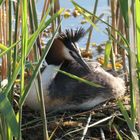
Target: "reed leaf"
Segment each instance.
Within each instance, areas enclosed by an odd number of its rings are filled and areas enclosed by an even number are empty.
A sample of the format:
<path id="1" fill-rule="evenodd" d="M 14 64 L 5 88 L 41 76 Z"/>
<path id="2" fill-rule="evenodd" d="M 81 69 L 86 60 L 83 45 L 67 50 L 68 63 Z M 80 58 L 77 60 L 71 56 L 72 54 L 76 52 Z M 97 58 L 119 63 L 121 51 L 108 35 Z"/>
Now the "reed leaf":
<path id="1" fill-rule="evenodd" d="M 33 35 L 29 38 L 28 42 L 28 46 L 27 55 L 28 55 L 31 49 L 31 48 L 35 42 L 38 36 L 46 27 L 50 25 L 50 23 L 60 15 L 64 10 L 64 8 L 61 9 L 50 18 L 45 22 L 46 19 L 44 18 L 43 19 L 39 25 L 38 28 L 34 34 L 31 34 Z M 45 17 L 46 17 L 50 10 L 49 8 L 49 10 L 45 15 Z"/>
<path id="2" fill-rule="evenodd" d="M 129 27 L 129 23 L 128 10 L 128 0 L 119 0 L 120 4 L 120 7 L 121 13 L 123 17 L 125 22 L 125 26 L 128 28 Z"/>
<path id="3" fill-rule="evenodd" d="M 23 0 L 25 1 L 22 1 L 22 41 L 21 39 L 22 43 L 21 58 L 21 96 L 23 94 L 24 88 L 24 72 L 25 68 L 26 54 L 28 42 L 28 34 L 27 19 L 27 0 Z"/>
<path id="4" fill-rule="evenodd" d="M 1 91 L 0 99 L 1 103 L 6 104 L 5 107 L 1 106 L 0 108 L 0 112 L 1 112 L 3 116 L 5 116 L 8 126 L 10 126 L 11 131 L 13 134 L 13 135 L 17 137 L 18 133 L 18 125 L 16 119 L 16 117 L 13 110 L 12 106 L 9 105 L 11 105 L 7 97 L 7 96 L 13 85 L 15 80 L 16 80 L 17 76 L 21 70 L 21 64 L 23 65 L 25 64 L 21 62 L 20 58 L 19 57 L 19 62 L 16 63 L 16 66 L 14 70 L 11 78 L 9 82 L 8 80 L 8 85 L 6 87 L 3 91 Z M 50 25 L 51 21 L 58 17 L 63 11 L 65 9 L 61 9 L 61 10 L 57 12 L 54 16 L 50 17 L 49 20 L 45 21 L 46 19 L 47 18 L 44 18 L 43 22 L 41 22 L 38 28 L 34 34 L 28 39 L 28 42 L 27 41 L 27 36 L 24 38 L 26 38 L 26 42 L 24 39 L 24 43 L 29 43 L 27 45 L 27 50 L 25 50 L 26 54 L 25 52 L 24 57 L 25 60 L 28 55 L 39 34 L 49 25 Z M 46 17 L 48 13 L 49 12 L 47 12 L 45 17 Z M 24 87 L 22 92 L 24 93 Z M 12 45 L 11 49 L 13 47 Z M 22 104 L 19 105 L 22 106 Z"/>
<path id="5" fill-rule="evenodd" d="M 108 41 L 105 46 L 105 50 L 104 59 L 104 67 L 108 67 L 107 66 L 110 56 L 112 46 L 110 41 Z"/>
<path id="6" fill-rule="evenodd" d="M 118 43 L 116 44 L 120 46 L 118 47 L 120 47 L 125 50 L 126 50 L 128 54 L 130 53 L 129 44 L 128 45 L 128 46 L 124 44 L 122 46 L 122 43 L 118 40 L 116 40 L 114 36 L 111 34 L 109 29 L 108 28 L 106 29 L 109 35 L 110 39 L 114 41 L 116 43 Z"/>
<path id="7" fill-rule="evenodd" d="M 9 12 L 7 14 L 7 16 L 10 16 L 7 18 L 8 26 L 7 24 L 7 29 L 6 33 L 7 31 L 7 35 L 6 39 L 7 37 L 7 42 L 9 42 L 8 45 L 8 47 L 12 45 L 13 38 L 12 37 L 12 24 L 13 26 L 12 18 L 13 20 L 12 11 L 12 7 L 13 1 L 8 1 L 10 2 L 6 1 L 8 2 L 7 4 L 7 8 L 9 8 L 5 11 Z M 8 69 L 7 71 L 8 81 L 10 81 L 12 74 L 12 64 L 11 66 L 12 62 L 12 50 L 10 49 L 7 53 L 7 61 Z M 8 134 L 8 139 L 11 140 L 12 140 L 13 136 L 11 130 L 11 128 L 10 130 L 8 125 L 7 124 Z M 12 89 L 9 93 L 9 94 L 8 98 L 12 105 L 13 101 L 13 91 Z"/>
<path id="8" fill-rule="evenodd" d="M 55 16 L 53 16 L 46 21 L 43 25 L 38 27 L 37 31 L 28 39 L 28 46 L 26 54 L 26 58 L 27 57 L 32 47 L 35 42 L 36 39 L 43 29 L 45 29 L 45 27 L 49 26 L 52 20 L 53 20 L 59 16 L 64 10 L 65 9 L 61 9 L 55 14 L 53 15 Z M 13 75 L 11 79 L 11 80 L 6 88 L 3 92 L 3 93 L 8 94 L 8 93 L 10 90 L 13 84 L 17 77 L 17 76 L 19 73 L 21 69 L 20 65 L 21 67 L 21 62 L 20 60 L 17 64 L 16 62 L 16 67 L 13 73 Z"/>
<path id="9" fill-rule="evenodd" d="M 43 124 L 43 129 L 44 139 L 47 139 L 48 140 L 48 136 L 49 137 L 47 125 L 46 112 L 44 101 L 43 91 L 42 86 L 41 75 L 39 70 L 37 77 L 37 85 L 36 85 L 38 88 L 37 92 L 38 91 L 39 93 L 38 94 L 40 98 L 41 115 L 41 116 Z M 33 33 L 36 29 L 37 31 L 38 25 L 38 23 L 36 10 L 35 1 L 29 1 L 29 8 L 30 20 L 31 30 Z M 34 58 L 37 63 L 39 59 L 41 54 L 42 54 L 42 52 L 39 38 L 41 37 L 38 37 L 36 42 L 38 42 L 34 44 L 34 57 L 36 58 Z"/>
<path id="10" fill-rule="evenodd" d="M 20 102 L 19 101 L 20 106 L 23 105 L 29 91 L 32 85 L 33 84 L 36 77 L 38 73 L 38 71 L 39 71 L 43 61 L 44 61 L 45 58 L 54 40 L 54 38 L 55 38 L 57 33 L 60 26 L 60 23 L 55 32 L 56 33 L 54 33 L 52 38 L 51 39 L 47 44 L 47 46 L 44 51 L 42 56 L 39 61 L 33 73 L 30 81 L 27 87 L 24 92 L 25 93 L 24 96 L 21 97 Z"/>
<path id="11" fill-rule="evenodd" d="M 0 0 L 0 6 L 2 4 L 3 0 Z"/>
<path id="12" fill-rule="evenodd" d="M 100 85 L 93 82 L 91 82 L 82 78 L 79 77 L 75 75 L 69 73 L 65 71 L 56 69 L 57 71 L 65 75 L 66 75 L 71 78 L 79 81 L 83 83 L 87 84 L 91 86 L 98 87 L 104 87 Z"/>
<path id="13" fill-rule="evenodd" d="M 138 134 L 134 128 L 133 123 L 129 116 L 128 115 L 128 114 L 125 107 L 124 106 L 120 100 L 119 99 L 118 104 L 123 115 L 125 119 L 130 130 L 132 135 L 135 140 L 139 140 L 138 135 Z"/>
<path id="14" fill-rule="evenodd" d="M 11 130 L 13 136 L 17 137 L 18 135 L 18 125 L 14 111 L 11 104 L 9 100 L 6 96 L 7 95 L 1 94 L 0 95 L 0 103 L 1 103 L 0 107 L 0 111 L 6 120 L 7 124 L 8 125 L 10 130 Z"/>
<path id="15" fill-rule="evenodd" d="M 71 1 L 75 7 L 76 7 L 80 8 L 83 12 L 81 14 L 86 16 L 86 14 L 88 14 L 95 17 L 95 18 L 103 23 L 109 27 L 110 27 L 114 30 L 115 30 L 118 35 L 119 35 L 126 46 L 129 47 L 129 45 L 128 41 L 123 35 L 123 34 L 116 29 L 108 23 L 100 18 L 98 16 L 94 15 L 86 9 L 85 8 L 81 6 L 73 0 L 71 0 Z M 87 18 L 89 23 L 92 23 L 91 26 L 92 24 L 94 28 L 96 26 L 94 25 L 89 17 L 85 17 Z"/>
<path id="16" fill-rule="evenodd" d="M 38 28 L 38 24 L 37 13 L 35 3 L 36 2 L 31 0 L 32 10 L 33 15 L 34 19 L 34 24 L 36 30 Z"/>
<path id="17" fill-rule="evenodd" d="M 6 46 L 0 43 L 0 49 L 3 51 L 7 51 L 8 49 Z"/>
<path id="18" fill-rule="evenodd" d="M 0 44 L 0 49 L 2 49 L 2 53 L 1 51 L 0 56 L 1 57 L 5 54 L 9 52 L 9 51 L 15 47 L 16 47 L 16 45 L 21 41 L 17 41 L 17 42 L 8 47 L 4 46 L 6 45 Z"/>
<path id="19" fill-rule="evenodd" d="M 26 54 L 28 42 L 28 29 L 27 16 L 28 18 L 27 13 L 27 0 L 24 0 L 21 2 L 22 6 L 22 31 L 21 46 L 22 44 L 21 51 L 21 75 L 20 90 L 20 99 L 24 94 L 25 85 L 25 81 L 24 74 L 25 70 Z M 18 128 L 19 133 L 18 134 L 18 138 L 19 140 L 22 139 L 21 131 L 22 117 L 22 106 L 19 106 L 19 118 L 18 116 L 19 120 L 18 119 L 19 123 L 19 130 Z"/>

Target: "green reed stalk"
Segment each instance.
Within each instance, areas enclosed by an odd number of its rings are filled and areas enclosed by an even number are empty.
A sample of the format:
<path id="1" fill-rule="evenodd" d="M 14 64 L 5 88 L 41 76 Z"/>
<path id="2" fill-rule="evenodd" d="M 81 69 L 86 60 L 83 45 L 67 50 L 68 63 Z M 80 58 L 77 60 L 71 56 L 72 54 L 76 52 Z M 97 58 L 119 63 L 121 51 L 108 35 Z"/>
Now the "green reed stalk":
<path id="1" fill-rule="evenodd" d="M 22 7 L 22 35 L 21 46 L 22 44 L 21 53 L 21 80 L 20 87 L 21 97 L 22 97 L 24 93 L 25 88 L 24 84 L 25 86 L 24 78 L 25 66 L 26 58 L 26 54 L 28 42 L 28 25 L 27 20 L 28 22 L 27 17 L 28 19 L 27 12 L 27 0 L 23 0 L 21 3 Z M 18 140 L 21 140 L 22 138 L 21 132 L 22 116 L 22 106 L 19 106 L 19 133 Z"/>
<path id="2" fill-rule="evenodd" d="M 9 28 L 8 27 L 9 31 L 6 33 L 10 36 L 6 38 L 8 38 L 7 43 L 9 39 L 9 43 L 8 46 L 11 46 L 12 44 L 12 1 L 8 1 L 9 3 L 8 7 L 9 5 L 9 12 L 8 10 L 9 14 L 8 13 L 9 17 L 9 21 L 8 19 L 9 26 L 8 24 Z M 8 57 L 8 63 L 7 61 L 8 67 L 7 65 L 8 69 L 8 80 L 9 82 L 11 77 L 12 71 L 12 65 L 11 64 L 12 60 L 11 62 L 12 58 L 12 54 L 11 49 L 8 53 L 7 59 Z M 11 140 L 12 140 L 13 136 L 12 135 L 11 128 L 10 130 L 8 125 L 8 139 Z M 8 97 L 9 95 L 9 99 L 12 104 L 13 100 L 13 89 L 12 89 L 9 94 Z"/>
<path id="3" fill-rule="evenodd" d="M 45 17 L 41 22 L 39 25 L 38 29 L 34 32 L 28 40 L 28 46 L 26 56 L 27 57 L 32 47 L 35 42 L 35 41 L 40 33 L 49 25 L 50 25 L 50 24 L 52 21 L 53 20 L 59 16 L 64 10 L 65 9 L 61 9 L 55 14 L 54 15 L 54 16 L 49 18 L 45 23 L 46 15 Z M 19 74 L 20 70 L 21 61 L 20 60 L 17 64 L 13 73 L 12 79 L 11 80 L 4 91 L 2 92 L 6 94 L 4 95 L 7 95 L 9 91 L 10 91 L 13 84 L 16 79 L 18 74 Z M 48 12 L 45 14 L 48 15 Z M 48 10 L 50 10 L 49 8 Z"/>
<path id="4" fill-rule="evenodd" d="M 27 94 L 23 94 L 25 95 L 21 98 L 20 102 L 20 105 L 23 105 L 27 95 L 29 91 L 34 80 L 38 73 L 39 69 L 40 68 L 42 63 L 45 58 L 45 57 L 47 54 L 52 44 L 54 39 L 56 36 L 58 30 L 60 26 L 61 25 L 59 25 L 56 30 L 51 39 L 47 44 L 46 46 L 47 46 L 45 49 L 43 54 L 42 55 L 42 56 L 39 61 L 33 73 L 30 81 L 27 87 L 24 92 Z"/>
<path id="5" fill-rule="evenodd" d="M 137 62 L 138 60 L 137 65 L 137 71 L 138 69 L 137 73 L 138 75 L 139 93 L 137 90 L 136 95 L 136 103 L 137 113 L 136 111 L 137 115 L 136 113 L 138 122 L 139 135 L 140 133 L 140 17 L 139 13 L 140 5 L 140 1 L 138 0 L 136 0 L 135 9 L 136 24 L 135 27 L 136 25 L 136 40 L 137 54 Z"/>
<path id="6" fill-rule="evenodd" d="M 20 101 L 20 105 L 22 106 L 24 102 L 31 87 L 34 82 L 34 80 L 37 75 L 39 71 L 39 69 L 41 66 L 41 65 L 45 58 L 52 44 L 57 32 L 58 32 L 58 30 L 60 26 L 61 25 L 59 25 L 54 34 L 52 38 L 48 43 L 47 46 L 49 47 L 46 47 L 43 54 L 38 63 L 38 64 L 35 69 L 32 76 L 30 81 L 25 91 L 25 93 L 23 97 Z M 47 124 L 46 115 L 45 111 L 46 111 L 45 109 L 44 100 L 42 92 L 42 88 L 43 87 L 39 86 L 40 97 L 41 101 L 40 99 L 41 104 L 42 114 L 43 119 L 44 135 L 44 140 L 48 140 L 49 138 L 47 128 Z M 41 82 L 41 78 L 40 80 L 39 78 L 39 82 Z M 39 77 L 40 78 L 40 74 Z"/>
<path id="7" fill-rule="evenodd" d="M 136 129 L 136 118 L 137 112 L 136 114 L 137 108 L 136 102 L 137 104 L 137 97 L 139 100 L 139 92 L 138 83 L 137 68 L 137 61 L 136 54 L 137 50 L 136 41 L 136 36 L 135 27 L 136 29 L 135 22 L 135 6 L 133 1 L 125 1 L 120 0 L 121 4 L 122 14 L 126 23 L 126 28 L 127 28 L 129 24 L 129 31 L 128 29 L 129 35 L 129 39 L 128 37 L 129 42 L 129 46 L 130 52 L 128 56 L 129 66 L 129 71 L 130 85 L 131 107 L 131 118 L 129 122 L 127 118 L 126 119 L 127 123 L 131 131 L 132 135 L 134 139 L 138 139 L 138 137 Z M 123 112 L 126 112 L 125 109 L 121 109 L 122 113 Z M 125 114 L 123 113 L 124 117 L 126 117 L 126 113 Z M 128 14 L 128 8 L 129 10 L 129 17 Z M 130 122 L 131 124 L 131 129 L 130 126 Z M 124 1 L 125 2 L 125 3 L 124 5 Z"/>
<path id="8" fill-rule="evenodd" d="M 43 90 L 42 90 L 41 75 L 39 70 L 37 77 L 37 84 L 40 97 L 41 109 L 41 114 L 43 122 L 44 138 L 44 140 L 48 140 L 49 137 L 47 127 L 46 113 L 44 102 Z M 34 1 L 31 2 L 33 3 L 30 3 L 31 1 L 29 3 L 30 19 L 30 23 L 32 32 L 35 32 L 33 31 L 37 30 L 38 26 L 38 22 L 37 18 L 36 9 Z M 37 40 L 37 43 L 34 44 L 34 52 L 35 62 L 38 62 L 40 57 L 38 49 L 39 49 L 41 48 L 37 45 L 40 45 L 39 41 L 39 37 Z"/>
<path id="9" fill-rule="evenodd" d="M 11 105 L 8 99 L 7 100 L 7 96 L 9 92 L 10 91 L 12 86 L 20 71 L 21 63 L 21 62 L 20 60 L 17 64 L 13 73 L 13 75 L 11 79 L 6 87 L 7 88 L 3 90 L 0 95 L 0 103 L 1 101 L 0 111 L 5 118 L 5 119 L 9 125 L 11 130 L 12 130 L 12 134 L 17 137 L 18 133 L 18 127 L 16 119 L 15 114 Z M 49 25 L 50 25 L 51 21 L 55 18 L 59 16 L 64 10 L 65 9 L 62 9 L 59 11 L 52 17 L 45 22 L 46 17 L 45 19 L 44 17 L 44 21 L 41 21 L 40 25 L 36 31 L 30 38 L 28 41 L 28 48 L 26 56 L 26 58 L 29 53 L 31 48 L 34 43 L 36 38 L 37 38 L 41 31 Z M 25 99 L 25 94 L 23 94 L 23 96 L 20 102 L 20 108 L 23 104 Z M 26 93 L 27 95 L 27 91 L 30 89 L 29 85 L 27 89 L 26 87 Z M 35 79 L 35 77 L 37 73 L 36 73 L 34 77 Z M 33 81 L 34 80 L 30 81 L 33 82 Z M 38 68 L 39 69 L 40 65 Z M 31 87 L 31 84 L 30 85 Z"/>
<path id="10" fill-rule="evenodd" d="M 27 16 L 25 15 L 28 15 L 24 13 L 24 17 L 23 17 L 22 18 L 23 21 L 22 26 L 22 48 L 21 57 L 19 53 L 17 57 L 16 56 L 15 63 L 16 67 L 14 67 L 13 71 L 12 76 L 8 82 L 8 84 L 5 88 L 0 91 L 0 104 L 1 102 L 0 108 L 0 112 L 3 117 L 1 117 L 1 119 L 4 124 L 1 125 L 3 129 L 3 136 L 7 136 L 6 132 L 9 130 L 7 129 L 11 130 L 11 132 L 9 131 L 10 136 L 14 136 L 17 137 L 17 135 L 20 140 L 21 136 L 21 133 L 20 135 L 21 130 L 18 126 L 16 118 L 15 113 L 11 104 L 8 98 L 6 97 L 8 96 L 15 81 L 20 71 L 21 71 L 21 97 L 24 96 L 25 89 L 24 84 L 24 74 L 25 64 L 25 60 L 29 54 L 30 51 L 38 36 L 52 21 L 53 20 L 59 16 L 64 10 L 64 9 L 59 10 L 55 15 L 46 20 L 46 18 L 50 10 L 50 6 L 48 9 L 48 10 L 43 19 L 39 25 L 36 31 L 31 35 L 29 39 L 27 39 Z M 14 42 L 17 42 L 7 48 L 5 45 L 1 44 L 0 45 L 3 50 L 0 55 L 2 56 L 10 51 L 13 52 L 13 48 L 16 47 L 17 49 L 17 43 L 19 43 L 19 41 L 17 41 L 17 37 L 16 35 Z M 22 106 L 24 102 L 23 102 L 19 105 L 20 109 L 20 114 L 18 117 L 20 116 L 20 119 L 17 120 L 21 123 L 22 107 Z M 25 6 L 28 3 L 22 1 L 24 6 L 23 7 L 24 8 L 23 12 L 27 12 L 27 8 Z M 20 27 L 18 25 L 19 21 L 17 17 L 16 23 L 17 27 L 19 27 L 15 34 L 17 35 Z M 18 15 L 17 13 L 16 18 Z M 22 71 L 21 69 L 22 66 Z M 22 17 L 23 15 L 22 13 Z M 26 22 L 25 20 L 26 18 Z M 18 51 L 20 51 L 19 49 Z M 20 125 L 21 128 L 21 124 Z M 7 128 L 8 125 L 8 129 Z M 19 6 L 19 3 L 18 4 Z M 41 66 L 41 63 L 40 64 Z M 13 134 L 10 134 L 11 133 Z"/>
<path id="11" fill-rule="evenodd" d="M 1 118 L 2 126 L 1 124 L 2 128 L 2 132 L 4 137 L 2 138 L 7 139 L 11 140 L 13 136 L 17 136 L 17 123 L 14 111 L 13 110 L 12 106 L 9 100 L 5 94 L 6 93 L 2 93 L 3 89 L 0 89 L 1 90 L 0 97 L 0 104 L 1 102 L 0 109 Z M 10 47 L 8 43 L 9 41 L 9 36 L 12 32 L 12 30 L 10 34 L 9 28 L 10 30 L 12 29 L 10 28 L 9 27 L 9 22 L 11 23 L 11 21 L 9 21 L 9 19 L 11 9 L 9 8 L 9 4 L 7 0 L 6 2 L 6 10 L 7 10 L 6 14 L 2 14 L 5 13 L 5 10 L 4 10 L 1 11 L 1 14 L 5 15 L 1 17 L 1 33 L 2 33 L 0 39 L 1 37 L 1 40 L 2 38 L 1 43 L 6 44 Z M 3 4 L 1 5 L 0 9 L 2 8 L 5 9 L 4 6 L 5 8 L 5 3 L 1 3 Z M 8 23 L 7 22 L 7 27 L 6 24 L 3 24 L 5 20 L 6 19 Z M 8 71 L 8 75 L 12 74 L 11 73 L 11 71 Z M 11 50 L 7 47 L 3 47 L 8 49 L 5 50 Z M 10 67 L 11 61 L 9 60 L 10 63 L 8 68 Z M 5 78 L 7 78 L 7 74 L 6 72 Z M 6 37 L 5 33 L 6 34 L 8 35 Z M 10 83 L 10 79 L 9 77 L 9 81 Z M 3 32 L 4 32 L 5 32 L 4 35 Z M 8 58 L 11 59 L 11 57 Z M 5 61 L 4 58 L 3 60 Z M 11 38 L 10 40 L 12 40 Z M 5 18 L 6 17 L 8 18 Z M 8 52 L 9 54 L 9 51 Z M 3 73 L 2 74 L 3 76 Z"/>
<path id="12" fill-rule="evenodd" d="M 94 24 L 90 18 L 85 15 L 88 14 L 95 17 L 95 18 L 103 23 L 109 27 L 110 27 L 114 30 L 116 31 L 114 32 L 118 33 L 116 34 L 120 36 L 123 42 L 126 46 L 126 47 L 123 46 L 119 46 L 121 47 L 127 51 L 129 54 L 129 49 L 127 47 L 129 47 L 129 45 L 128 41 L 123 35 L 123 34 L 113 27 L 108 23 L 107 22 L 103 20 L 99 17 L 95 15 L 94 15 L 86 9 L 85 8 L 81 6 L 73 0 L 71 0 L 71 1 L 75 7 L 76 7 L 80 8 L 83 12 L 81 14 L 86 17 L 87 21 L 94 27 L 96 26 Z"/>
<path id="13" fill-rule="evenodd" d="M 97 19 L 98 19 L 103 23 L 107 25 L 107 26 L 112 28 L 119 36 L 122 41 L 123 42 L 121 44 L 116 40 L 114 41 L 117 41 L 120 47 L 121 47 L 127 51 L 129 59 L 129 66 L 130 84 L 131 102 L 131 116 L 129 117 L 128 113 L 123 104 L 121 103 L 123 102 L 118 102 L 119 105 L 122 113 L 127 123 L 132 134 L 133 139 L 138 139 L 138 135 L 135 127 L 136 125 L 136 100 L 135 96 L 138 95 L 139 91 L 138 85 L 137 72 L 137 67 L 136 52 L 135 37 L 134 14 L 134 2 L 130 1 L 129 2 L 133 2 L 132 3 L 131 8 L 129 11 L 130 11 L 129 20 L 129 35 L 130 37 L 126 39 L 123 35 L 123 34 L 113 27 L 108 23 L 106 22 L 94 15 Z M 86 13 L 93 15 L 92 13 L 91 13 L 87 10 L 75 2 L 76 1 L 71 0 L 74 5 L 79 8 L 83 11 L 82 13 L 85 17 L 86 15 Z M 126 9 L 125 14 L 122 14 L 123 16 L 125 15 L 127 16 L 128 12 L 128 8 L 127 8 L 123 7 L 123 6 L 129 6 L 126 4 L 122 6 L 124 10 Z M 89 19 L 88 18 L 88 22 L 92 25 L 94 26 L 91 20 Z M 127 17 L 126 17 L 125 18 L 125 22 L 127 22 Z M 128 2 L 128 1 L 127 0 L 124 2 Z M 125 45 L 121 45 L 123 43 Z M 110 37 L 114 38 L 113 36 Z M 136 99 L 139 100 L 139 99 L 140 98 Z"/>
<path id="14" fill-rule="evenodd" d="M 3 0 L 0 0 L 0 6 L 2 4 Z"/>
<path id="15" fill-rule="evenodd" d="M 104 61 L 104 65 L 102 65 L 106 68 L 109 61 L 110 55 L 112 48 L 111 41 L 109 41 L 105 44 L 105 48 Z"/>

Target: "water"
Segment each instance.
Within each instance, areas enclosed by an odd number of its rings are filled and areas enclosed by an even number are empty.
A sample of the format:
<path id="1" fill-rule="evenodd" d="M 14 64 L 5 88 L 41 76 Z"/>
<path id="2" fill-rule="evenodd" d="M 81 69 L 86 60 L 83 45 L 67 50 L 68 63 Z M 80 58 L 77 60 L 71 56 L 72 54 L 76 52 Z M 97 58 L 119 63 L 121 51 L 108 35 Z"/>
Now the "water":
<path id="1" fill-rule="evenodd" d="M 108 36 L 103 32 L 105 31 L 107 27 L 104 23 L 98 22 L 96 26 L 97 26 L 97 29 L 94 29 L 93 32 L 91 40 L 91 43 L 100 44 L 101 44 L 107 41 L 108 40 Z M 62 30 L 64 30 L 69 28 L 73 28 L 74 29 L 81 26 L 82 27 L 86 29 L 91 25 L 89 23 L 83 24 L 81 24 L 81 22 L 83 19 L 83 17 L 81 16 L 74 18 L 72 15 L 71 17 L 67 19 L 63 19 L 62 24 Z M 96 15 L 98 16 L 103 13 L 106 15 L 103 18 L 103 20 L 107 20 L 107 16 L 109 15 L 109 9 L 107 4 L 107 0 L 99 0 L 98 2 L 98 6 Z M 83 7 L 91 12 L 93 11 L 94 3 L 95 5 L 95 0 L 76 0 L 77 3 Z M 72 11 L 73 11 L 74 7 L 72 3 L 68 0 L 60 0 L 60 5 L 62 8 L 69 9 Z M 40 0 L 42 1 L 38 1 L 38 12 L 41 13 L 41 11 L 43 8 L 44 0 Z M 80 46 L 85 47 L 87 39 L 87 36 L 79 42 Z"/>

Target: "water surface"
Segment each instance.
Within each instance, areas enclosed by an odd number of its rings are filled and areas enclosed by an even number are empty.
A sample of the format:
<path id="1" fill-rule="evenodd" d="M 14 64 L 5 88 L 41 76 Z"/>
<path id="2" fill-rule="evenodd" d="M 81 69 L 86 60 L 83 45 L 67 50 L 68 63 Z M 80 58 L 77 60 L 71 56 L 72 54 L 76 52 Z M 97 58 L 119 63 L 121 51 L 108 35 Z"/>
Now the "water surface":
<path id="1" fill-rule="evenodd" d="M 103 33 L 106 31 L 107 26 L 104 24 L 100 22 L 98 22 L 97 25 L 97 29 L 94 29 L 93 32 L 91 40 L 91 43 L 101 44 L 108 40 L 108 38 L 107 34 Z M 81 26 L 86 29 L 91 25 L 89 23 L 83 24 L 81 24 L 81 20 L 83 20 L 83 17 L 81 16 L 74 18 L 72 15 L 71 17 L 67 19 L 63 19 L 62 24 L 62 30 L 69 29 L 67 28 L 72 28 L 74 29 Z M 106 14 L 103 18 L 105 20 L 107 20 L 107 15 L 109 13 L 109 9 L 107 4 L 107 0 L 99 0 L 98 2 L 98 6 L 96 15 L 98 16 L 102 14 L 102 13 Z M 94 3 L 95 5 L 95 0 L 75 0 L 77 3 L 83 7 L 91 12 L 93 11 Z M 74 7 L 72 3 L 68 0 L 60 0 L 60 5 L 62 8 L 69 9 L 72 11 L 73 11 Z M 39 0 L 37 6 L 38 4 L 38 12 L 41 13 L 42 8 L 43 10 L 44 0 Z M 79 42 L 80 46 L 85 47 L 87 39 L 87 36 Z"/>

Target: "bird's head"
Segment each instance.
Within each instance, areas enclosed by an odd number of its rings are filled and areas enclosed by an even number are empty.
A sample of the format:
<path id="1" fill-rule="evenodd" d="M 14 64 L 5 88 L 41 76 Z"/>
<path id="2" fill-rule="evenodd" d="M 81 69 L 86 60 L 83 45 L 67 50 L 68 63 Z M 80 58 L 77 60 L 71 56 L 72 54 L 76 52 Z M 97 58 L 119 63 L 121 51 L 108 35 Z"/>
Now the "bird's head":
<path id="1" fill-rule="evenodd" d="M 83 67 L 87 70 L 90 71 L 90 69 L 89 67 L 84 60 L 81 55 L 80 49 L 79 49 L 77 41 L 78 42 L 83 36 L 84 38 L 85 32 L 83 28 L 80 28 L 76 30 L 75 31 L 71 29 L 72 30 L 67 30 L 64 32 L 60 33 L 56 39 L 54 41 L 48 54 L 46 58 L 46 60 L 48 64 L 52 64 L 59 65 L 66 60 L 69 61 L 76 61 Z"/>

